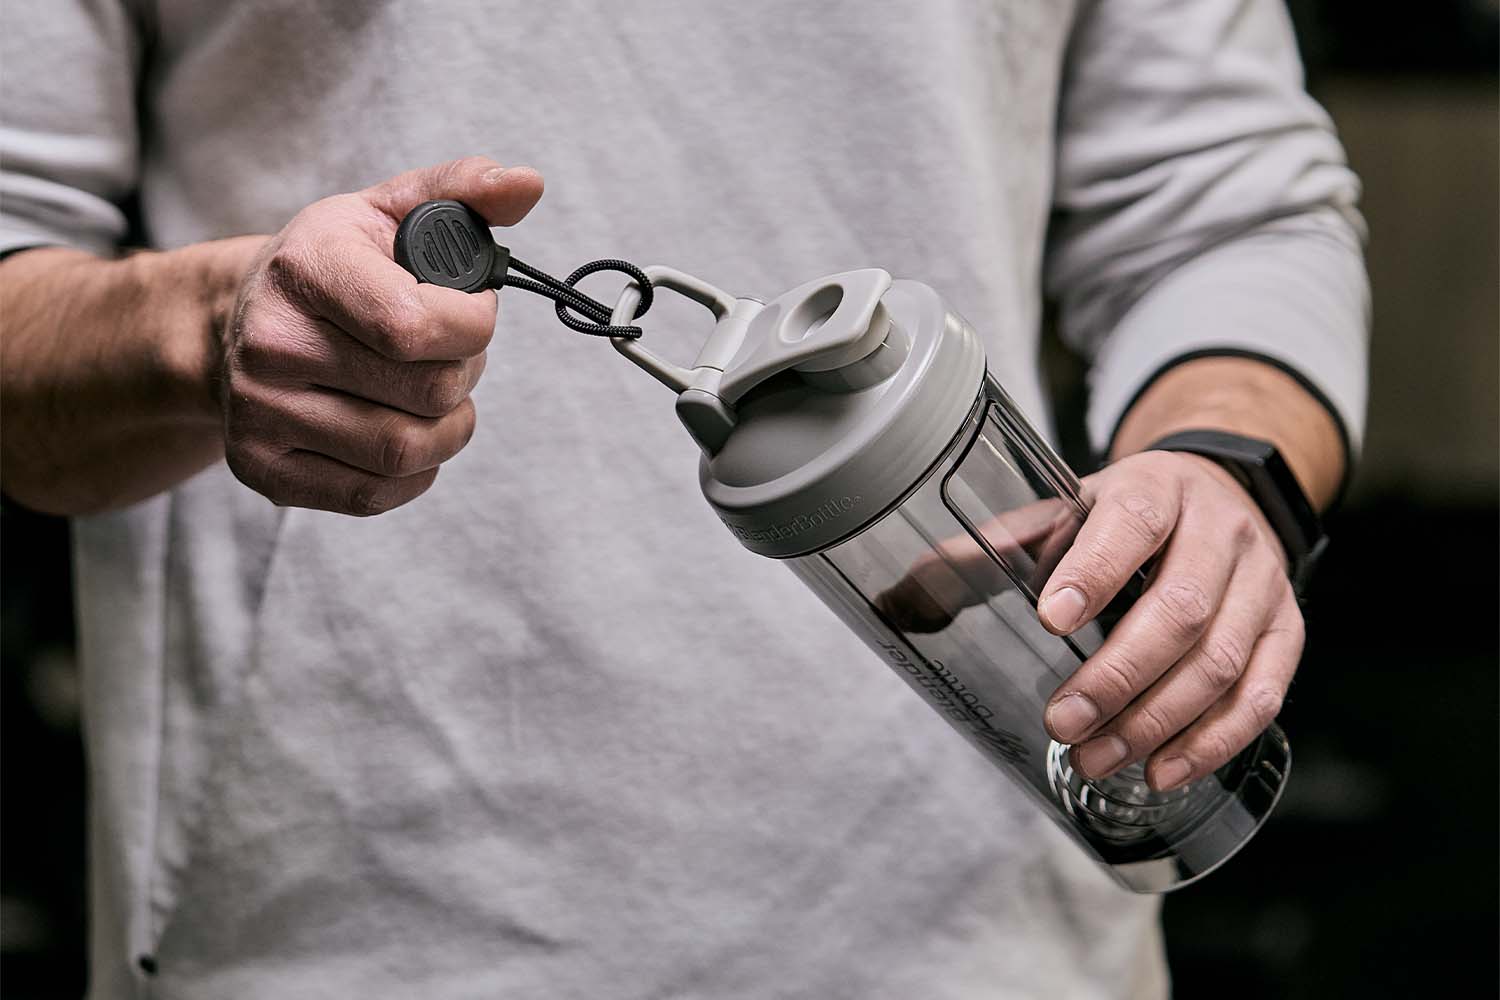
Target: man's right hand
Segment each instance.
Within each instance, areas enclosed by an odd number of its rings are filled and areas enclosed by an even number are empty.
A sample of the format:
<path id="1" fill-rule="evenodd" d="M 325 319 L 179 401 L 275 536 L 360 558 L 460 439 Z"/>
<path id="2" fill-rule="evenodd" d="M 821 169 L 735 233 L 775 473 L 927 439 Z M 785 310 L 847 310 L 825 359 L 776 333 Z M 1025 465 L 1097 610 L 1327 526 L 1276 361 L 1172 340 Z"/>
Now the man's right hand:
<path id="1" fill-rule="evenodd" d="M 470 394 L 482 372 L 498 312 L 495 292 L 471 294 L 419 282 L 392 260 L 394 232 L 405 214 L 423 201 L 448 197 L 466 202 L 494 225 L 512 225 L 524 217 L 542 195 L 542 177 L 525 167 L 507 169 L 477 156 L 410 172 L 359 192 L 329 197 L 306 208 L 264 246 L 241 285 L 223 340 L 220 376 L 226 461 L 239 480 L 277 503 L 362 515 L 376 514 L 404 504 L 430 488 L 440 465 L 466 446 L 476 423 Z"/>

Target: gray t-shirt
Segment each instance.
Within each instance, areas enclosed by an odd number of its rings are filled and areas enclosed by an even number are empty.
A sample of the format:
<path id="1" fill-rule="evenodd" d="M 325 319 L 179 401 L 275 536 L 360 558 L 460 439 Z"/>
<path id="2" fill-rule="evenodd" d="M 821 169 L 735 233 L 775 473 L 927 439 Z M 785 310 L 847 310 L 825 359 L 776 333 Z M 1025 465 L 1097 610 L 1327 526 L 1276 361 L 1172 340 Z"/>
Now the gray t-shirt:
<path id="1" fill-rule="evenodd" d="M 75 541 L 92 807 L 93 997 L 990 998 L 1160 996 L 1167 990 L 1155 899 L 1121 891 L 777 564 L 742 551 L 696 493 L 696 449 L 675 421 L 670 395 L 599 342 L 562 330 L 543 301 L 505 293 L 472 441 L 418 502 L 369 521 L 271 505 L 218 466 L 135 508 L 77 520 Z M 1324 393 L 1356 442 L 1362 421 L 1366 296 L 1352 178 L 1324 114 L 1304 96 L 1286 14 L 1274 0 L 952 0 L 611 4 L 309 0 L 8 0 L 1 15 L 0 248 L 60 242 L 112 253 L 126 233 L 118 202 L 137 191 L 148 240 L 160 248 L 281 227 L 303 204 L 420 165 L 475 152 L 541 169 L 549 193 L 507 241 L 527 260 L 560 272 L 604 254 L 681 267 L 738 294 L 772 295 L 814 275 L 871 264 L 935 285 L 985 336 L 991 369 L 1025 410 L 1048 423 L 1035 357 L 1043 289 L 1058 298 L 1064 335 L 1094 360 L 1090 432 L 1102 444 L 1135 391 L 1169 360 L 1197 350 L 1246 350 L 1288 365 Z M 663 354 L 687 357 L 702 315 L 664 300 L 648 318 L 648 337 Z"/>

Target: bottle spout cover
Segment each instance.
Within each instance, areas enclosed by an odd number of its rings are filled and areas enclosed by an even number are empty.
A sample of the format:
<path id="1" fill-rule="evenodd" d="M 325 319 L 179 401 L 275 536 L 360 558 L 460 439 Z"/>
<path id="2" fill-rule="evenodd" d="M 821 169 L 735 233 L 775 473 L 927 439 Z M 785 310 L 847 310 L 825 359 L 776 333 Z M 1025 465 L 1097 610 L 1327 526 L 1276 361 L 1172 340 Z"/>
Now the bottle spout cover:
<path id="1" fill-rule="evenodd" d="M 718 396 L 730 405 L 758 385 L 788 369 L 816 374 L 858 365 L 884 345 L 892 328 L 889 314 L 881 299 L 893 283 L 890 275 L 884 270 L 872 268 L 841 273 L 810 281 L 782 295 L 764 307 L 751 321 L 738 351 L 725 368 Z"/>
<path id="2" fill-rule="evenodd" d="M 984 356 L 976 333 L 925 284 L 896 279 L 881 269 L 861 269 L 809 281 L 764 305 L 745 325 L 742 340 L 723 368 L 693 386 L 734 412 L 730 427 L 714 417 L 702 396 L 690 390 L 680 396 L 678 412 L 704 448 L 699 477 L 706 498 L 743 545 L 760 554 L 778 558 L 801 556 L 842 540 L 882 514 L 923 478 L 961 427 L 976 399 L 984 372 Z"/>

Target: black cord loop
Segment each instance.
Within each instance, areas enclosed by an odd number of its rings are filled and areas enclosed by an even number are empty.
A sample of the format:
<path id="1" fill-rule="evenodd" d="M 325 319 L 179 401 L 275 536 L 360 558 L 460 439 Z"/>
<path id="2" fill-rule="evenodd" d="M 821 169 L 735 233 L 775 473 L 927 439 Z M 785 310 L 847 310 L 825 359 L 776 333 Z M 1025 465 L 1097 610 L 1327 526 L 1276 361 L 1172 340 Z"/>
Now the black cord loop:
<path id="1" fill-rule="evenodd" d="M 638 266 L 619 259 L 600 259 L 582 265 L 562 281 L 512 256 L 508 266 L 526 277 L 518 277 L 508 273 L 504 276 L 503 285 L 517 288 L 552 298 L 556 303 L 556 313 L 561 322 L 575 331 L 592 336 L 639 338 L 643 331 L 638 325 L 611 325 L 612 309 L 573 287 L 585 276 L 607 270 L 621 272 L 634 280 L 641 289 L 641 299 L 632 319 L 638 318 L 647 312 L 654 300 L 654 291 L 649 278 Z"/>

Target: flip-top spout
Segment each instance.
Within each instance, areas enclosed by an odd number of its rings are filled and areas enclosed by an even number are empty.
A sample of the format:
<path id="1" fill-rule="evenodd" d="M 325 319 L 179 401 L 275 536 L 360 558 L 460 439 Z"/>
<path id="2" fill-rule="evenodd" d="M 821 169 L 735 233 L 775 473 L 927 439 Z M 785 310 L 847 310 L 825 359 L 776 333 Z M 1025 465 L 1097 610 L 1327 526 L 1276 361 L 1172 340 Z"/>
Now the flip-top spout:
<path id="1" fill-rule="evenodd" d="M 885 270 L 870 268 L 823 277 L 794 288 L 765 306 L 747 331 L 742 348 L 725 370 L 718 396 L 731 405 L 753 387 L 788 369 L 814 376 L 808 381 L 827 391 L 847 391 L 868 386 L 896 369 L 904 357 L 900 337 L 892 347 L 885 347 L 894 326 L 881 298 L 891 288 L 892 278 Z M 883 351 L 890 356 L 881 365 L 860 367 L 866 359 Z M 853 368 L 845 378 L 824 377 Z"/>
<path id="2" fill-rule="evenodd" d="M 766 305 L 753 298 L 735 298 L 695 278 L 667 268 L 655 267 L 644 269 L 654 287 L 669 288 L 707 306 L 718 320 L 690 369 L 660 359 L 635 340 L 620 338 L 613 342 L 619 351 L 679 394 L 676 410 L 684 425 L 709 455 L 717 453 L 736 424 L 735 404 L 754 387 L 783 372 L 794 369 L 812 388 L 831 393 L 851 392 L 876 384 L 898 370 L 910 347 L 880 299 L 892 286 L 891 276 L 882 269 L 862 269 L 820 278 L 792 289 Z M 640 299 L 640 290 L 635 285 L 627 286 L 614 310 L 616 316 L 630 316 Z"/>

